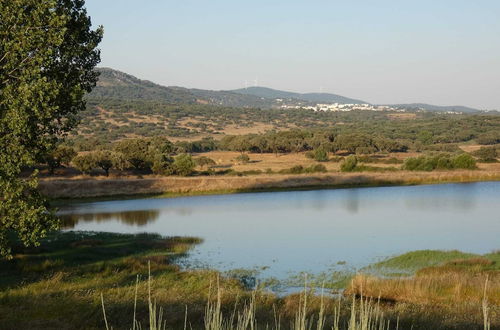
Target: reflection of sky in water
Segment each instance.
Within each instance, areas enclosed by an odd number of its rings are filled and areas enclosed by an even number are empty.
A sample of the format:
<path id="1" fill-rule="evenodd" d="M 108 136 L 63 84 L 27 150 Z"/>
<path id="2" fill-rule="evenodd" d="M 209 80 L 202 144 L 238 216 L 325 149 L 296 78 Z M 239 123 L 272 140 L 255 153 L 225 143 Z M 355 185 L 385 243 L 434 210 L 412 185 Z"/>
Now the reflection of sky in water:
<path id="1" fill-rule="evenodd" d="M 500 248 L 500 182 L 483 183 L 326 190 L 187 197 L 180 198 L 110 201 L 73 205 L 61 208 L 60 212 L 68 222 L 68 228 L 79 230 L 109 231 L 126 233 L 145 232 L 155 232 L 168 236 L 180 235 L 202 237 L 205 241 L 195 249 L 190 258 L 191 262 L 198 260 L 221 269 L 272 266 L 265 274 L 283 277 L 290 271 L 323 271 L 339 261 L 347 261 L 350 265 L 363 266 L 379 258 L 419 249 L 457 249 L 469 252 L 484 253 Z"/>

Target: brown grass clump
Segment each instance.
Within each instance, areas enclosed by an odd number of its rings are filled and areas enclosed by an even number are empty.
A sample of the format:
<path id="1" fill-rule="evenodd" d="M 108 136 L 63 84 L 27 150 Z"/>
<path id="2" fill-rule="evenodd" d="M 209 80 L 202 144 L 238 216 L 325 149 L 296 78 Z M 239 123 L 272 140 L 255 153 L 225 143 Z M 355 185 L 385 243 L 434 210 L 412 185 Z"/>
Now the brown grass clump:
<path id="1" fill-rule="evenodd" d="M 500 306 L 500 271 L 478 271 L 482 265 L 491 265 L 481 259 L 477 265 L 474 260 L 452 262 L 456 265 L 470 265 L 465 269 L 449 264 L 442 266 L 423 268 L 414 277 L 382 278 L 360 274 L 354 277 L 350 287 L 346 290 L 346 294 L 363 295 L 393 302 L 404 302 L 433 305 L 440 304 L 481 304 L 485 294 L 484 289 L 486 280 L 488 277 L 488 284 L 486 295 L 490 305 Z"/>

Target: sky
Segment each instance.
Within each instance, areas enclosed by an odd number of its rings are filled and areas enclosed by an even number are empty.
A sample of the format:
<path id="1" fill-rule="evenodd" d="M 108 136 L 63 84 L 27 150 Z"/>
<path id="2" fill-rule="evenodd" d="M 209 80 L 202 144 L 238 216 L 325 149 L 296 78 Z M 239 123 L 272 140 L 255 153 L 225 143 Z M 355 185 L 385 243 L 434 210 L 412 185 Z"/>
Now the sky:
<path id="1" fill-rule="evenodd" d="M 378 104 L 419 102 L 440 105 L 462 105 L 485 109 L 500 109 L 500 0 L 421 0 L 417 1 L 365 0 L 306 0 L 196 0 L 86 0 L 86 7 L 94 25 L 103 25 L 105 32 L 101 45 L 102 59 L 100 66 L 113 68 L 164 85 L 219 90 L 226 90 L 256 85 L 297 92 L 329 92 Z"/>

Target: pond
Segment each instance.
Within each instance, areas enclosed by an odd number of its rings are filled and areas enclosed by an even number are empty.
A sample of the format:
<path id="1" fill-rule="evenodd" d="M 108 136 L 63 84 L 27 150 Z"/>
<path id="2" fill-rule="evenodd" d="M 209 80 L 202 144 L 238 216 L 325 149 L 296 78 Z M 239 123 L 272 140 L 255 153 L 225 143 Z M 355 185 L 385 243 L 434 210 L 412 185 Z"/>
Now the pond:
<path id="1" fill-rule="evenodd" d="M 484 254 L 500 248 L 500 182 L 365 188 L 256 193 L 168 198 L 155 198 L 71 204 L 60 207 L 59 214 L 65 219 L 65 230 L 100 231 L 124 233 L 152 232 L 167 236 L 192 236 L 202 238 L 204 242 L 196 247 L 182 263 L 190 267 L 208 267 L 221 270 L 240 269 L 262 269 L 263 276 L 283 279 L 302 271 L 316 274 L 340 268 L 360 268 L 387 257 L 422 249 L 456 250 Z"/>

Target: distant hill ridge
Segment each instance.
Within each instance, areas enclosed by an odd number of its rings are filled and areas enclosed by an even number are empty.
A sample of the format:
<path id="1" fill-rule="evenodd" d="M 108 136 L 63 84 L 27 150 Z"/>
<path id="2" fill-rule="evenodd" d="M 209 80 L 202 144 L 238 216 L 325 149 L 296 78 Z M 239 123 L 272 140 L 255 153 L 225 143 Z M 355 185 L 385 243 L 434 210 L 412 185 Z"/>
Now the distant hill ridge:
<path id="1" fill-rule="evenodd" d="M 266 98 L 281 99 L 294 99 L 317 103 L 330 103 L 353 104 L 365 104 L 370 103 L 360 100 L 346 97 L 335 94 L 327 93 L 301 93 L 282 91 L 264 87 L 257 87 L 251 87 L 233 90 L 232 92 L 248 95 L 253 95 L 262 97 Z"/>
<path id="2" fill-rule="evenodd" d="M 190 89 L 182 87 L 172 86 L 166 87 L 147 80 L 142 80 L 123 72 L 109 68 L 97 68 L 100 75 L 97 85 L 89 96 L 90 99 L 108 98 L 122 100 L 148 100 L 159 101 L 171 104 L 206 104 L 233 107 L 260 108 L 275 108 L 284 104 L 300 106 L 312 105 L 318 103 L 365 104 L 370 103 L 362 100 L 350 98 L 335 94 L 327 93 L 299 93 L 284 91 L 263 87 L 251 87 L 226 91 L 218 91 L 198 89 Z M 478 109 L 462 106 L 439 106 L 420 103 L 410 104 L 387 104 L 390 106 L 412 110 L 424 109 L 430 111 L 436 111 L 445 112 L 449 111 L 462 112 L 476 112 Z"/>

